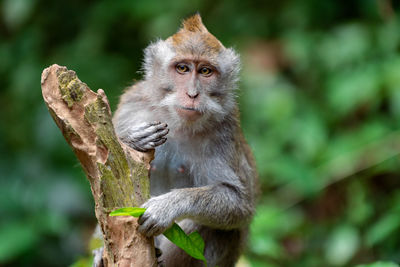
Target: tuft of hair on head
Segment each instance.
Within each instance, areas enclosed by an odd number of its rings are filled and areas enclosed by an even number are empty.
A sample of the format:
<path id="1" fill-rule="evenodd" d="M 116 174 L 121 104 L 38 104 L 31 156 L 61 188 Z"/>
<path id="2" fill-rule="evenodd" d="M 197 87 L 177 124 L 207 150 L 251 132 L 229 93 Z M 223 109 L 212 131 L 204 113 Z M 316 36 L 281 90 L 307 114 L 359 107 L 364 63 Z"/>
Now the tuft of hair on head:
<path id="1" fill-rule="evenodd" d="M 196 14 L 186 19 L 182 22 L 182 29 L 184 29 L 186 31 L 192 32 L 196 32 L 207 33 L 208 31 L 206 27 L 204 25 L 202 21 L 201 17 L 199 13 L 196 13 Z"/>
<path id="2" fill-rule="evenodd" d="M 209 56 L 216 56 L 219 52 L 225 48 L 219 40 L 207 30 L 202 21 L 200 14 L 196 13 L 196 14 L 184 20 L 181 27 L 178 32 L 173 35 L 167 39 L 177 51 L 190 54 L 197 54 L 202 55 L 206 54 Z"/>

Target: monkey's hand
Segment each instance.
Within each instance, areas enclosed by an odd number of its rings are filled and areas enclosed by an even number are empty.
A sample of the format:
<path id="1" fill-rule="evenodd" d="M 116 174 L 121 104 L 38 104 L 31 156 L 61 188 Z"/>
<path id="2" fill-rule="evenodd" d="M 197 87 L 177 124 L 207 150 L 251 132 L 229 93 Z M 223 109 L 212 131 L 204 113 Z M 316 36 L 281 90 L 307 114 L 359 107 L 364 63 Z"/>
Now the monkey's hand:
<path id="1" fill-rule="evenodd" d="M 175 220 L 179 215 L 177 212 L 177 210 L 171 202 L 169 197 L 169 193 L 167 193 L 150 199 L 141 206 L 146 209 L 145 213 L 138 219 L 139 226 L 138 230 L 143 234 L 149 237 L 154 236 L 161 234 L 172 225 Z"/>
<path id="2" fill-rule="evenodd" d="M 167 139 L 165 136 L 168 134 L 169 130 L 166 123 L 156 122 L 148 123 L 146 122 L 132 127 L 128 130 L 127 134 L 121 137 L 121 140 L 126 143 L 131 147 L 136 150 L 141 152 L 145 152 L 151 149 L 155 149 L 155 147 L 163 144 Z"/>

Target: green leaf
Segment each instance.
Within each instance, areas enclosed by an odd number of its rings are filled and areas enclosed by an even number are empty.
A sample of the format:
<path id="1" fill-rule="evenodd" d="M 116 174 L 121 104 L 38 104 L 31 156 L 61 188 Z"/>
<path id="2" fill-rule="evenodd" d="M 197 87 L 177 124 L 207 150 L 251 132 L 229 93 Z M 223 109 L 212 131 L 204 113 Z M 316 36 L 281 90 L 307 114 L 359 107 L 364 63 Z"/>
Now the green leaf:
<path id="1" fill-rule="evenodd" d="M 205 244 L 203 239 L 200 234 L 196 231 L 188 235 L 188 236 L 190 239 L 196 246 L 199 250 L 204 252 Z"/>
<path id="2" fill-rule="evenodd" d="M 169 240 L 180 248 L 184 250 L 186 253 L 194 258 L 201 260 L 206 264 L 206 260 L 203 254 L 204 248 L 204 242 L 200 235 L 196 232 L 192 233 L 188 236 L 175 222 L 172 226 L 163 233 Z"/>
<path id="3" fill-rule="evenodd" d="M 205 245 L 204 241 L 198 232 L 194 232 L 188 235 L 183 231 L 178 224 L 174 223 L 172 226 L 163 233 L 165 237 L 169 239 L 173 243 L 183 250 L 189 255 L 204 262 L 205 266 L 207 266 L 207 263 L 203 253 Z M 145 212 L 146 208 L 130 207 L 125 207 L 113 211 L 108 215 L 113 216 L 128 216 L 139 217 Z"/>
<path id="4" fill-rule="evenodd" d="M 131 207 L 124 207 L 126 208 L 121 208 L 113 211 L 108 215 L 111 216 L 129 216 L 138 217 L 142 215 L 145 211 L 146 210 L 145 208 Z"/>

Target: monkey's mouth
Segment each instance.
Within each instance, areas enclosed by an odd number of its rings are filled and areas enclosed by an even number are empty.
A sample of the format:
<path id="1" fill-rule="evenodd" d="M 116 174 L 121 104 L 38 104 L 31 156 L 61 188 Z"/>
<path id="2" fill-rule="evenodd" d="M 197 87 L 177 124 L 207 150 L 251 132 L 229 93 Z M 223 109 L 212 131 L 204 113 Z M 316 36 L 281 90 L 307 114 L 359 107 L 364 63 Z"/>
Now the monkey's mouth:
<path id="1" fill-rule="evenodd" d="M 190 107 L 178 106 L 180 108 L 186 110 L 200 112 L 199 110 L 193 107 Z"/>
<path id="2" fill-rule="evenodd" d="M 202 114 L 199 109 L 192 107 L 179 106 L 181 105 L 175 107 L 175 108 L 178 114 L 179 115 L 184 118 L 188 120 L 195 120 L 199 118 Z"/>

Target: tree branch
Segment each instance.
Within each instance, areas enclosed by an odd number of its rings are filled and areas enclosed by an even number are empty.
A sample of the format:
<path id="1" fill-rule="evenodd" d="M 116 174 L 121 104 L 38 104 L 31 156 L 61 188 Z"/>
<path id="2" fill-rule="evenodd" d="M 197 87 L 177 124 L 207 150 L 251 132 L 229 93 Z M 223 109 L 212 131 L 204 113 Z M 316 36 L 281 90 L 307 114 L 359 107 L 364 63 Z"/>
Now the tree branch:
<path id="1" fill-rule="evenodd" d="M 104 266 L 155 266 L 155 260 L 153 240 L 146 238 L 137 231 L 137 219 L 130 217 L 111 217 L 107 215 L 115 208 L 139 206 L 149 197 L 149 180 L 148 176 L 149 164 L 153 157 L 153 153 L 141 153 L 133 150 L 118 140 L 113 127 L 110 107 L 104 91 L 100 88 L 96 93 L 90 90 L 87 85 L 79 80 L 74 71 L 57 65 L 53 65 L 43 71 L 41 81 L 43 97 L 51 115 L 79 160 L 85 172 L 90 183 L 92 192 L 95 202 L 95 213 L 103 233 L 105 244 L 105 251 L 103 255 Z"/>

